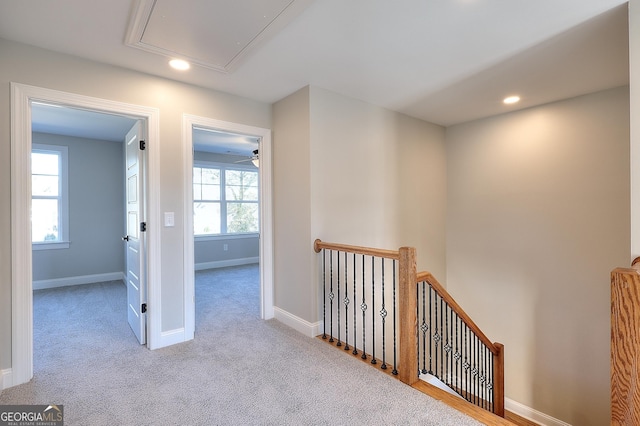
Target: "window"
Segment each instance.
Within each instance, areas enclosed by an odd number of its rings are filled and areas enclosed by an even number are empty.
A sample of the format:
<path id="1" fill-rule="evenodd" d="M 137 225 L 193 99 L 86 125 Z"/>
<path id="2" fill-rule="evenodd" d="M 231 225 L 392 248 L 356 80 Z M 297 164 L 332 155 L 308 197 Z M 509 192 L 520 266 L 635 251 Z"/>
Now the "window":
<path id="1" fill-rule="evenodd" d="M 194 167 L 193 172 L 194 212 L 194 232 L 196 236 L 253 233 L 259 232 L 258 172 L 255 170 L 229 166 L 200 164 Z"/>
<path id="2" fill-rule="evenodd" d="M 32 148 L 31 161 L 32 187 L 32 206 L 31 211 L 32 233 L 32 241 L 34 249 L 55 248 L 68 248 L 68 207 L 67 194 L 68 190 L 67 165 L 68 147 L 60 146 L 34 144 Z"/>

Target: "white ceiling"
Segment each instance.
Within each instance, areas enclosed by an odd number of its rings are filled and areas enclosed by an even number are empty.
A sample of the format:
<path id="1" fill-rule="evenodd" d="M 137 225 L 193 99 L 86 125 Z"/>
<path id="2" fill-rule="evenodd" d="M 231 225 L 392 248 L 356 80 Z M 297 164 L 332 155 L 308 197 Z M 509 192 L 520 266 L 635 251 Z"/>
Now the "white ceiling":
<path id="1" fill-rule="evenodd" d="M 626 1 L 616 0 L 289 0 L 297 9 L 269 33 L 260 33 L 245 55 L 224 73 L 197 64 L 186 72 L 177 72 L 167 66 L 167 57 L 128 46 L 125 42 L 141 5 L 153 4 L 153 0 L 130 1 L 44 0 L 22 1 L 0 0 L 0 37 L 226 92 L 268 103 L 272 103 L 309 84 L 442 125 L 449 125 L 622 85 L 628 84 L 628 39 Z M 235 26 L 261 28 L 243 24 L 242 9 L 254 17 L 257 5 L 268 0 L 237 0 L 230 2 L 206 0 L 162 1 L 158 5 L 163 11 L 155 19 L 172 16 L 171 30 L 162 35 L 162 25 L 154 24 L 153 44 L 171 43 L 170 50 L 184 50 L 174 56 L 208 56 L 221 38 L 228 46 L 233 37 L 207 32 L 206 26 L 222 18 L 228 31 Z M 501 103 L 503 96 L 518 93 L 523 99 L 517 106 L 507 107 Z M 289 4 L 286 0 L 269 0 L 283 6 Z"/>

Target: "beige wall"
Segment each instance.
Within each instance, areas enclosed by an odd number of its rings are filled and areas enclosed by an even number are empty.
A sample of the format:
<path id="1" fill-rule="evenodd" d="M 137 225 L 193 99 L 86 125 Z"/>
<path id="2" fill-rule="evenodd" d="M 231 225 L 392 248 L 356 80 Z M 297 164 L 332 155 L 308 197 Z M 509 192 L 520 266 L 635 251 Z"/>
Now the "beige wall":
<path id="1" fill-rule="evenodd" d="M 319 290 L 317 269 L 319 258 L 312 250 L 313 242 L 317 237 L 325 241 L 392 249 L 405 245 L 417 246 L 422 269 L 428 269 L 444 279 L 445 267 L 445 156 L 443 128 L 315 87 L 306 87 L 274 105 L 274 194 L 275 200 L 276 306 L 310 322 L 318 321 Z"/>
<path id="2" fill-rule="evenodd" d="M 313 274 L 312 237 L 310 227 L 310 143 L 309 92 L 308 88 L 304 88 L 273 105 L 273 138 L 272 142 L 273 166 L 274 252 L 274 268 L 275 306 L 310 322 L 316 321 L 317 313 Z"/>
<path id="3" fill-rule="evenodd" d="M 447 128 L 448 193 L 447 222 L 447 277 L 449 290 L 487 334 L 506 345 L 506 394 L 509 398 L 574 425 L 600 425 L 609 423 L 609 282 L 611 269 L 628 263 L 630 238 L 629 189 L 629 87 L 622 87 L 514 113 Z"/>
<path id="4" fill-rule="evenodd" d="M 182 84 L 172 81 L 76 58 L 11 42 L 0 40 L 0 55 L 2 62 L 0 69 L 0 134 L 0 234 L 7 237 L 0 240 L 0 369 L 11 368 L 11 274 L 10 233 L 10 82 L 14 82 L 106 99 L 157 108 L 160 110 L 160 196 L 161 210 L 176 212 L 175 228 L 162 228 L 161 240 L 162 262 L 162 331 L 183 327 L 183 220 L 182 215 L 184 199 L 181 138 L 182 114 L 186 113 L 254 126 L 271 128 L 271 110 L 269 105 L 222 93 Z"/>
<path id="5" fill-rule="evenodd" d="M 318 88 L 311 87 L 311 143 L 312 235 L 325 241 L 389 249 L 396 249 L 402 246 L 417 247 L 419 268 L 429 270 L 444 281 L 445 267 L 444 245 L 445 241 L 446 177 L 446 163 L 444 141 L 444 128 Z"/>

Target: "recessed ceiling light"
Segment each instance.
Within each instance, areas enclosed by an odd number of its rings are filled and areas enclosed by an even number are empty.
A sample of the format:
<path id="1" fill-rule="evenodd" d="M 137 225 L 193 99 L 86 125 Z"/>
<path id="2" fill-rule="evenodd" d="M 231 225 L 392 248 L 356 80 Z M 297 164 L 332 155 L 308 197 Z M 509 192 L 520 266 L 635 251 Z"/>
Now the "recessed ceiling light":
<path id="1" fill-rule="evenodd" d="M 508 104 L 512 104 L 516 103 L 520 101 L 520 97 L 518 96 L 510 96 L 505 98 L 504 97 L 503 103 Z"/>
<path id="2" fill-rule="evenodd" d="M 188 69 L 190 68 L 190 64 L 186 61 L 179 59 L 172 59 L 169 63 L 172 68 L 183 71 Z"/>

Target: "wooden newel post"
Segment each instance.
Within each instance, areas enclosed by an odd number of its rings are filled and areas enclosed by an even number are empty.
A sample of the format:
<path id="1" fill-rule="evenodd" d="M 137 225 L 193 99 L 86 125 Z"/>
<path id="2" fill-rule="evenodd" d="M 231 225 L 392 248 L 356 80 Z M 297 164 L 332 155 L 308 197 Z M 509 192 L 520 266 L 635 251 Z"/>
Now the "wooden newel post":
<path id="1" fill-rule="evenodd" d="M 399 249 L 399 286 L 398 291 L 399 313 L 399 355 L 398 378 L 406 384 L 411 385 L 419 380 L 418 372 L 417 333 L 417 305 L 416 284 L 417 275 L 416 256 L 416 249 L 412 247 L 403 247 Z"/>
<path id="2" fill-rule="evenodd" d="M 493 354 L 493 370 L 494 398 L 493 413 L 503 418 L 505 414 L 504 399 L 504 345 L 500 343 L 494 343 L 494 345 L 498 350 L 497 354 Z"/>

